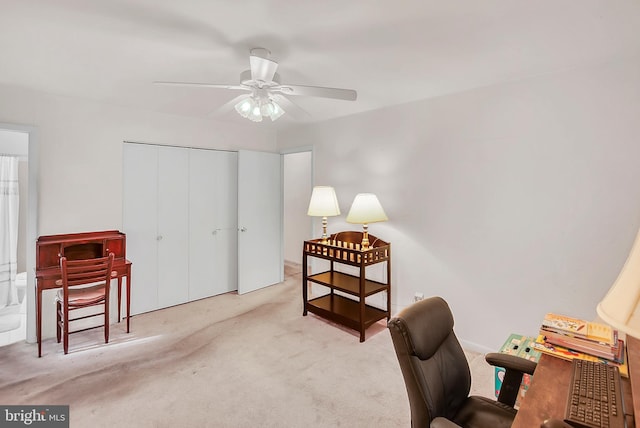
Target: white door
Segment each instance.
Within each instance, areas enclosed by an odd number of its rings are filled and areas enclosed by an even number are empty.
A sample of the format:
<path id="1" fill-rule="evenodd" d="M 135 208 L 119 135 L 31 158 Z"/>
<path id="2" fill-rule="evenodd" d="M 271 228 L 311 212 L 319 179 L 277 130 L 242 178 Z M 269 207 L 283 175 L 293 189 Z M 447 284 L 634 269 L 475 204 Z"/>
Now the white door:
<path id="1" fill-rule="evenodd" d="M 238 152 L 219 152 L 216 161 L 216 191 L 217 197 L 216 212 L 215 216 L 217 229 L 214 256 L 217 273 L 214 294 L 224 293 L 238 289 Z"/>
<path id="2" fill-rule="evenodd" d="M 246 151 L 240 150 L 238 156 L 238 293 L 242 294 L 283 281 L 282 230 L 282 191 L 282 177 L 281 158 L 280 154 Z"/>
<path id="3" fill-rule="evenodd" d="M 171 147 L 158 147 L 158 202 L 157 206 L 158 226 L 158 301 L 159 307 L 166 307 L 183 303 L 188 301 L 189 246 L 189 194 L 188 190 L 189 178 L 189 150 L 185 148 Z"/>
<path id="4" fill-rule="evenodd" d="M 216 295 L 237 289 L 237 153 L 231 152 L 196 149 L 190 149 L 189 211 L 189 300 L 193 300 Z"/>
<path id="5" fill-rule="evenodd" d="M 215 152 L 207 150 L 194 149 L 190 151 L 189 186 L 189 208 L 189 299 L 193 300 L 211 296 L 213 292 L 215 279 L 215 268 L 213 263 L 212 250 L 215 245 L 216 232 L 215 215 L 216 196 L 214 187 L 215 183 Z"/>
<path id="6" fill-rule="evenodd" d="M 123 148 L 123 230 L 127 236 L 127 258 L 133 262 L 133 286 L 131 290 L 131 314 L 137 314 L 154 310 L 158 308 L 158 263 L 157 240 L 157 197 L 158 153 L 156 147 L 140 144 L 127 144 Z"/>

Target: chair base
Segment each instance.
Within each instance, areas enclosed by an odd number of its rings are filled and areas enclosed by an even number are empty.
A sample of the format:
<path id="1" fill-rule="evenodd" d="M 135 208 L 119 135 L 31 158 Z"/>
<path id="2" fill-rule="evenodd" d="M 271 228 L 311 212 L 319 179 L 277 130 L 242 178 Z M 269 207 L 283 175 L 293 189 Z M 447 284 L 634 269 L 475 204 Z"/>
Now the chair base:
<path id="1" fill-rule="evenodd" d="M 57 343 L 60 343 L 64 337 L 63 347 L 64 351 L 64 354 L 68 354 L 69 343 L 68 338 L 69 335 L 95 329 L 104 327 L 105 331 L 105 344 L 109 342 L 109 325 L 108 312 L 102 312 L 69 319 L 66 325 L 68 327 L 71 322 L 91 318 L 98 316 L 104 316 L 104 324 L 84 328 L 76 330 L 65 330 L 64 314 L 62 306 L 62 301 L 56 301 L 57 307 Z M 70 310 L 77 309 L 81 309 L 81 307 L 77 308 L 70 308 Z"/>

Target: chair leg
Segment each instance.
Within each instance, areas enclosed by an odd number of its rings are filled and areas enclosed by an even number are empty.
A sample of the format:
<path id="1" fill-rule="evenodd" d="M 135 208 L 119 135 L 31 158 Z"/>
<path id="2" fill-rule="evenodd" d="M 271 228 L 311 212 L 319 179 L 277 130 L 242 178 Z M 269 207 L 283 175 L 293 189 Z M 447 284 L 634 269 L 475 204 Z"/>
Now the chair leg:
<path id="1" fill-rule="evenodd" d="M 63 344 L 64 354 L 68 354 L 69 338 L 69 321 L 68 308 L 64 313 L 63 334 Z"/>
<path id="2" fill-rule="evenodd" d="M 61 325 L 62 321 L 61 316 L 62 312 L 61 311 L 61 302 L 57 300 L 56 305 L 56 311 L 57 337 L 57 343 L 61 343 Z"/>
<path id="3" fill-rule="evenodd" d="M 108 300 L 105 303 L 105 308 L 104 312 L 105 316 L 104 323 L 105 339 L 105 343 L 108 343 L 109 339 L 109 329 L 110 325 L 109 314 L 109 307 Z M 108 295 L 107 298 L 108 299 Z"/>

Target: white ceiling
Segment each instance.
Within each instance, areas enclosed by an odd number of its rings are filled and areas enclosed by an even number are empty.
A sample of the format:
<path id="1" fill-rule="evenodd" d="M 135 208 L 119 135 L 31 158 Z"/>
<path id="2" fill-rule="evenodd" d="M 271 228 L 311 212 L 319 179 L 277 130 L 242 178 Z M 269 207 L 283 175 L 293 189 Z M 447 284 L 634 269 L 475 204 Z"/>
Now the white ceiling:
<path id="1" fill-rule="evenodd" d="M 248 122 L 233 111 L 211 113 L 239 94 L 231 90 L 153 85 L 152 81 L 163 80 L 237 84 L 240 71 L 247 69 L 249 48 L 267 47 L 279 64 L 278 71 L 284 83 L 357 89 L 359 98 L 355 102 L 303 97 L 293 99 L 317 121 L 484 86 L 638 55 L 640 51 L 640 0 L 631 0 L 163 0 L 0 0 L 0 83 L 76 97 L 182 115 L 238 121 L 253 126 L 270 126 Z M 275 123 L 282 127 L 300 122 L 287 115 Z"/>

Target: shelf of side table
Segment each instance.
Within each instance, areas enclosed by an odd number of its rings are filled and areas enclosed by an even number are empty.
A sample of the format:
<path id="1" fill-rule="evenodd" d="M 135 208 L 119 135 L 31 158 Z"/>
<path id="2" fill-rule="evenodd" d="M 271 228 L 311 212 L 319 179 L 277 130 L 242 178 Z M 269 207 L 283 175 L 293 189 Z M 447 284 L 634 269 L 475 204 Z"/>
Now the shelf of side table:
<path id="1" fill-rule="evenodd" d="M 371 244 L 368 249 L 361 249 L 362 232 L 342 232 L 330 236 L 326 243 L 319 239 L 304 242 L 303 257 L 303 316 L 309 312 L 360 332 L 360 342 L 365 341 L 365 330 L 377 321 L 390 318 L 391 298 L 390 288 L 391 268 L 391 259 L 390 244 L 369 234 Z M 366 279 L 366 267 L 379 263 L 386 263 L 386 283 Z M 308 275 L 308 260 L 309 256 L 330 261 L 329 271 Z M 386 293 L 386 310 L 366 304 L 365 298 L 378 293 Z M 308 300 L 308 283 L 316 283 L 328 288 L 330 293 Z M 334 270 L 336 263 L 358 267 L 360 275 L 353 275 Z M 336 294 L 335 290 L 347 295 Z"/>

